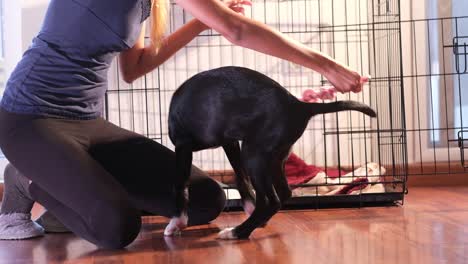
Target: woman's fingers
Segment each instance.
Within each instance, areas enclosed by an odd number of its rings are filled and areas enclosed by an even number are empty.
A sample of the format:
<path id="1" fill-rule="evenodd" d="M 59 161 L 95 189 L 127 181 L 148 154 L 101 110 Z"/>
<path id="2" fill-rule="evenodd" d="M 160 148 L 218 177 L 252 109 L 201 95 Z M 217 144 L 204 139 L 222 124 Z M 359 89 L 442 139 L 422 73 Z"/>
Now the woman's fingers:
<path id="1" fill-rule="evenodd" d="M 341 93 L 345 93 L 349 92 L 358 93 L 362 91 L 363 90 L 363 86 L 370 80 L 370 76 L 362 76 L 357 73 L 358 72 L 351 71 L 350 71 L 339 74 L 336 79 L 329 79 L 330 82 L 335 86 L 337 91 Z"/>
<path id="2" fill-rule="evenodd" d="M 361 84 L 365 84 L 365 83 L 369 82 L 370 78 L 370 76 L 365 76 L 361 77 Z"/>
<path id="3" fill-rule="evenodd" d="M 239 2 L 239 4 L 244 5 L 252 6 L 252 2 L 249 0 L 243 0 Z"/>
<path id="4" fill-rule="evenodd" d="M 362 91 L 363 90 L 363 86 L 368 82 L 369 82 L 370 78 L 370 76 L 361 76 L 360 79 L 359 84 L 356 85 L 355 89 L 353 89 L 354 94 L 355 93 L 358 93 Z"/>
<path id="5" fill-rule="evenodd" d="M 237 13 L 241 13 L 241 14 L 245 15 L 245 9 L 242 7 L 230 7 L 231 9 Z"/>
<path id="6" fill-rule="evenodd" d="M 251 6 L 252 4 L 252 2 L 248 0 L 243 0 L 239 1 L 232 1 L 228 3 L 229 8 L 236 12 L 236 13 L 240 13 L 244 15 L 245 15 L 245 10 L 243 6 L 246 5 Z"/>
<path id="7" fill-rule="evenodd" d="M 236 1 L 229 1 L 226 3 L 229 7 L 236 6 L 241 6 L 243 5 L 252 6 L 252 2 L 249 0 L 238 0 L 240 1 L 234 0 Z"/>

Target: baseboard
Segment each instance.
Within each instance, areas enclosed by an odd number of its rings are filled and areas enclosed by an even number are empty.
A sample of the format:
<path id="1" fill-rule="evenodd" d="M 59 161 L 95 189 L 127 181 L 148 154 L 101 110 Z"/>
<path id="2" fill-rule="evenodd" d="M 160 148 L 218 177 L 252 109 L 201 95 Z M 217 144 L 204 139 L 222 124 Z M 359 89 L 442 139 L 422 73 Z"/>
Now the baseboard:
<path id="1" fill-rule="evenodd" d="M 408 175 L 407 186 L 412 187 L 423 186 L 427 187 L 448 186 L 468 186 L 468 172 L 458 163 L 437 163 L 437 166 L 433 163 L 426 163 L 420 164 L 410 164 L 408 167 Z M 224 183 L 230 184 L 234 183 L 234 172 L 231 170 L 218 170 L 216 171 L 209 171 L 208 174 L 214 179 Z M 3 196 L 4 183 L 0 183 L 0 201 Z"/>
<path id="2" fill-rule="evenodd" d="M 463 168 L 459 162 L 454 162 L 450 163 L 446 162 L 439 162 L 437 163 L 424 163 L 412 164 L 408 166 L 408 177 L 407 184 L 409 187 L 420 186 L 468 186 L 468 171 Z"/>
<path id="3" fill-rule="evenodd" d="M 468 171 L 463 168 L 459 162 L 452 163 L 444 162 L 438 162 L 437 164 L 433 163 L 424 163 L 408 164 L 408 175 L 407 184 L 409 187 L 420 186 L 434 186 L 432 187 L 441 186 L 468 186 Z M 219 170 L 217 171 L 210 171 L 209 175 L 214 179 L 224 183 L 230 184 L 234 183 L 234 172 L 231 170 Z M 393 175 L 391 168 L 387 168 L 387 175 Z M 347 168 L 347 170 L 352 170 L 352 168 Z M 399 172 L 401 174 L 401 167 Z M 390 181 L 392 179 L 386 179 Z"/>
<path id="4" fill-rule="evenodd" d="M 208 175 L 212 178 L 220 182 L 227 184 L 232 184 L 235 182 L 234 175 L 234 171 L 230 170 L 215 170 L 213 171 L 208 171 Z"/>

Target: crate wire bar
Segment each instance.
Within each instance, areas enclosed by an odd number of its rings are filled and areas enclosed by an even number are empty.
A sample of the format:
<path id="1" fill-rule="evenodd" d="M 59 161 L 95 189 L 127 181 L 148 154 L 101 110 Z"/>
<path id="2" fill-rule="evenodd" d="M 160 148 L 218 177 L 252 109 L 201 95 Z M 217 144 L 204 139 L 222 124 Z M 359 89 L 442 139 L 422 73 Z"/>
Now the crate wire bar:
<path id="1" fill-rule="evenodd" d="M 378 112 L 378 118 L 372 119 L 360 113 L 346 112 L 317 116 L 312 119 L 303 135 L 294 145 L 292 152 L 306 164 L 322 168 L 322 179 L 314 183 L 307 182 L 292 186 L 294 197 L 287 203 L 292 206 L 320 207 L 334 205 L 386 203 L 403 203 L 408 175 L 463 173 L 466 166 L 464 153 L 467 129 L 461 118 L 467 115 L 461 87 L 467 80 L 467 17 L 440 18 L 402 21 L 400 14 L 400 0 L 269 0 L 255 1 L 246 15 L 260 21 L 313 48 L 319 50 L 348 65 L 362 74 L 373 76 L 362 92 L 357 94 L 339 94 L 336 100 L 355 100 L 368 104 Z M 106 118 L 120 126 L 142 134 L 174 150 L 168 137 L 167 116 L 171 96 L 180 84 L 195 74 L 205 70 L 231 65 L 247 67 L 263 73 L 274 79 L 299 98 L 305 90 L 318 88 L 328 84 L 325 78 L 312 70 L 269 56 L 233 45 L 213 30 L 206 30 L 156 70 L 131 84 L 124 83 L 119 75 L 118 60 L 113 64 L 110 75 L 112 84 L 106 95 Z M 224 184 L 229 197 L 228 209 L 240 206 L 234 190 L 232 168 L 220 148 L 194 153 L 194 163 Z M 169 32 L 173 32 L 192 18 L 179 7 L 171 2 Z M 368 186 L 380 184 L 379 192 L 366 191 L 353 181 L 360 178 L 368 179 Z M 344 187 L 357 187 L 354 192 L 328 195 L 320 192 L 323 188 L 334 190 Z M 441 161 L 446 165 L 441 168 L 436 168 Z M 370 172 L 368 164 L 373 164 L 374 170 Z M 297 190 L 305 190 L 301 196 Z"/>

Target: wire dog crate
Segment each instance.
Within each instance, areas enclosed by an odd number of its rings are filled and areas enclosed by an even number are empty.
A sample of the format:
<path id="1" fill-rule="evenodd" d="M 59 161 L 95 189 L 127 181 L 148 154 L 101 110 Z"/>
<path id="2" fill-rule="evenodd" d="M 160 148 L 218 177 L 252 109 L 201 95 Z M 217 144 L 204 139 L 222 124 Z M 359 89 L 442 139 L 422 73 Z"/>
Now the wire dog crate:
<path id="1" fill-rule="evenodd" d="M 463 114 L 467 116 L 461 86 L 467 79 L 468 35 L 466 23 L 467 17 L 459 17 L 401 21 L 399 0 L 264 0 L 255 2 L 247 15 L 269 25 L 313 48 L 324 52 L 364 74 L 372 75 L 372 79 L 360 94 L 338 95 L 338 99 L 356 100 L 368 104 L 378 112 L 378 118 L 372 119 L 357 112 L 344 112 L 313 117 L 301 138 L 297 141 L 286 164 L 286 173 L 294 193 L 288 204 L 315 207 L 349 203 L 361 205 L 376 202 L 402 203 L 407 189 L 406 183 L 408 175 L 463 173 L 468 164 L 464 154 L 468 131 L 462 120 Z M 157 70 L 129 85 L 120 80 L 117 60 L 111 70 L 111 86 L 106 95 L 106 118 L 116 124 L 147 136 L 173 149 L 168 137 L 167 118 L 171 96 L 180 84 L 196 73 L 221 66 L 234 65 L 246 67 L 262 72 L 277 81 L 299 98 L 305 90 L 328 84 L 324 77 L 308 69 L 268 56 L 234 46 L 213 30 L 204 32 Z M 234 187 L 233 173 L 223 151 L 219 149 L 195 152 L 193 162 L 224 184 L 228 195 L 228 208 L 240 205 Z M 189 15 L 171 3 L 170 32 L 174 31 L 190 19 Z M 440 62 L 436 70 L 434 62 Z"/>

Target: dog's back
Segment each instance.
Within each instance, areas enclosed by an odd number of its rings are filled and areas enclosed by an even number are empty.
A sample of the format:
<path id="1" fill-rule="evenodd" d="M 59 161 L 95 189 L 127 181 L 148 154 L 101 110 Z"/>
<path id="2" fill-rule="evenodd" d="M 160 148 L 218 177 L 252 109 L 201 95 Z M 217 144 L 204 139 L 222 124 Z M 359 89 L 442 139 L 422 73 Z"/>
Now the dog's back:
<path id="1" fill-rule="evenodd" d="M 260 73 L 249 69 L 238 67 L 224 67 L 196 74 L 180 86 L 172 98 L 169 114 L 169 134 L 175 145 L 188 137 L 197 143 L 196 150 L 219 146 L 226 141 L 243 140 L 249 137 L 254 137 L 257 132 L 263 128 L 282 121 L 281 119 L 291 118 L 286 114 L 297 103 L 297 99 L 275 81 Z"/>
<path id="2" fill-rule="evenodd" d="M 220 146 L 227 142 L 242 140 L 256 141 L 260 137 L 272 147 L 283 142 L 294 143 L 302 134 L 309 120 L 314 115 L 349 110 L 359 111 L 371 116 L 375 116 L 375 112 L 368 106 L 358 102 L 350 101 L 341 101 L 330 103 L 305 103 L 300 101 L 279 84 L 270 78 L 258 72 L 246 68 L 229 66 L 215 69 L 197 74 L 183 83 L 173 96 L 170 107 L 169 116 L 169 135 L 172 141 L 176 145 L 190 141 L 195 151 Z"/>

